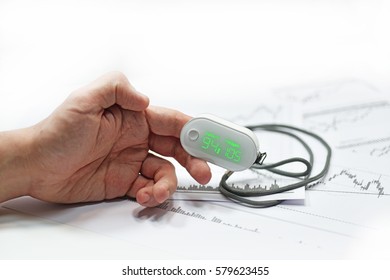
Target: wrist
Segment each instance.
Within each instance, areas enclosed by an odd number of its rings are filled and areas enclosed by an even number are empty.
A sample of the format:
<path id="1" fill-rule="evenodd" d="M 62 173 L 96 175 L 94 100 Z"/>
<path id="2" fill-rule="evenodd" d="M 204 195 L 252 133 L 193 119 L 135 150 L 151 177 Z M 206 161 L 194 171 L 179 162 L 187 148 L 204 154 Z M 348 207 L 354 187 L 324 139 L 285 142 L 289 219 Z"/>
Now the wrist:
<path id="1" fill-rule="evenodd" d="M 4 132 L 0 132 L 0 203 L 11 199 L 26 195 L 28 195 L 31 183 L 31 179 L 29 167 L 29 160 L 31 145 L 32 134 L 29 128 Z"/>

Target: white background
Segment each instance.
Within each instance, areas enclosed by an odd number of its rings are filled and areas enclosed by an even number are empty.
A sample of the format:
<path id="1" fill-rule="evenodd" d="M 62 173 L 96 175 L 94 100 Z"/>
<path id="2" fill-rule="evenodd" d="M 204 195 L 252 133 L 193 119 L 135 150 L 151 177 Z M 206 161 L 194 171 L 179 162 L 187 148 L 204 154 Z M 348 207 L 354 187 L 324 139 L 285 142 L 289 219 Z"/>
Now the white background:
<path id="1" fill-rule="evenodd" d="M 375 0 L 329 0 L 207 1 L 172 0 L 166 1 L 74 1 L 0 1 L 0 130 L 14 129 L 34 124 L 45 117 L 66 98 L 71 91 L 108 71 L 117 70 L 124 72 L 135 87 L 150 97 L 152 104 L 179 109 L 191 114 L 207 111 L 211 112 L 217 107 L 232 111 L 231 104 L 238 104 L 246 97 L 257 98 L 258 105 L 269 89 L 354 78 L 368 81 L 384 91 L 390 89 L 390 2 Z M 7 256 L 18 259 L 26 243 L 37 251 L 23 252 L 24 257 L 43 257 L 56 254 L 57 247 L 62 247 L 61 258 L 72 258 L 76 249 L 80 258 L 130 258 L 148 258 L 148 248 L 129 245 L 97 236 L 92 233 L 61 225 L 52 226 L 52 222 L 20 217 L 17 227 L 12 215 L 3 210 L 5 221 L 15 230 L 4 233 L 2 238 L 8 245 Z M 166 252 L 154 252 L 156 258 L 173 257 Z M 64 240 L 60 239 L 63 233 L 69 236 Z"/>
<path id="2" fill-rule="evenodd" d="M 0 0 L 0 130 L 7 130 L 34 124 L 45 117 L 66 98 L 71 91 L 109 71 L 116 70 L 124 72 L 135 87 L 150 97 L 152 104 L 180 109 L 189 114 L 211 111 L 216 107 L 223 108 L 236 98 L 238 107 L 244 96 L 258 96 L 257 103 L 261 103 L 262 94 L 272 88 L 351 78 L 363 79 L 383 89 L 389 88 L 390 60 L 390 1 L 368 0 L 321 0 L 215 1 L 170 0 L 166 1 L 126 1 L 122 0 L 98 1 L 46 1 Z"/>

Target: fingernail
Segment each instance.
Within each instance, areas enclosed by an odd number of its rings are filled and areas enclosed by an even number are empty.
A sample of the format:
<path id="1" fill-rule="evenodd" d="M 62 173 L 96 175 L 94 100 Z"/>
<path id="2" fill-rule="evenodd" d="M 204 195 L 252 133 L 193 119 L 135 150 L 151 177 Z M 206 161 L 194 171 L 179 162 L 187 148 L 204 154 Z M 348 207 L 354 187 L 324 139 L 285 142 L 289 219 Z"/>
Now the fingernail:
<path id="1" fill-rule="evenodd" d="M 167 190 L 169 189 L 165 190 L 165 192 L 161 192 L 157 200 L 158 203 L 162 203 L 166 201 L 169 198 L 170 194 L 169 190 Z"/>
<path id="2" fill-rule="evenodd" d="M 143 194 L 139 202 L 141 204 L 147 204 L 145 203 L 149 202 L 150 198 L 150 195 L 147 194 Z"/>
<path id="3" fill-rule="evenodd" d="M 148 96 L 138 91 L 136 91 L 137 94 L 142 97 L 145 98 L 149 99 Z"/>

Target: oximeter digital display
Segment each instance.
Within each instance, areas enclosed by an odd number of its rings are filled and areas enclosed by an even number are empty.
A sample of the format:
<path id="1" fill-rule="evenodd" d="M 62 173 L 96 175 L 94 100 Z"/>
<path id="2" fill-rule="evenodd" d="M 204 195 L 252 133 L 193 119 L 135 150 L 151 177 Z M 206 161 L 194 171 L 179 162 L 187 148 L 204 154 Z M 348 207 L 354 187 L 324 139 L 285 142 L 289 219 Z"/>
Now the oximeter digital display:
<path id="1" fill-rule="evenodd" d="M 241 171 L 250 168 L 256 161 L 259 151 L 259 144 L 256 136 L 251 130 L 209 114 L 204 114 L 190 120 L 183 128 L 181 132 L 180 139 L 183 148 L 191 155 L 195 157 L 200 158 L 229 170 L 232 171 Z"/>
<path id="2" fill-rule="evenodd" d="M 238 125 L 209 114 L 205 114 L 194 118 L 185 124 L 181 131 L 180 138 L 182 146 L 186 152 L 193 156 L 222 167 L 228 170 L 222 177 L 218 187 L 219 191 L 228 198 L 243 205 L 254 207 L 268 207 L 276 205 L 284 200 L 273 200 L 265 201 L 249 199 L 249 197 L 263 196 L 280 193 L 287 191 L 291 191 L 300 187 L 308 187 L 310 183 L 314 182 L 325 176 L 329 169 L 332 151 L 328 143 L 321 137 L 313 132 L 289 125 L 279 124 L 262 124 L 244 127 Z M 257 130 L 275 132 L 292 137 L 303 145 L 309 155 L 309 160 L 299 157 L 288 158 L 274 163 L 262 164 L 266 154 L 259 151 L 259 145 L 258 140 L 253 131 Z M 300 179 L 300 181 L 280 187 L 267 189 L 266 187 L 258 191 L 251 188 L 239 188 L 228 185 L 227 181 L 232 174 L 236 171 L 240 171 L 250 169 L 265 170 L 280 175 Z M 301 135 L 306 135 L 318 141 L 326 149 L 327 153 L 324 166 L 320 172 L 315 175 L 311 175 L 314 159 L 314 155 L 312 150 L 308 144 L 303 140 Z M 280 169 L 277 167 L 296 162 L 302 163 L 307 168 L 303 171 L 295 172 Z"/>

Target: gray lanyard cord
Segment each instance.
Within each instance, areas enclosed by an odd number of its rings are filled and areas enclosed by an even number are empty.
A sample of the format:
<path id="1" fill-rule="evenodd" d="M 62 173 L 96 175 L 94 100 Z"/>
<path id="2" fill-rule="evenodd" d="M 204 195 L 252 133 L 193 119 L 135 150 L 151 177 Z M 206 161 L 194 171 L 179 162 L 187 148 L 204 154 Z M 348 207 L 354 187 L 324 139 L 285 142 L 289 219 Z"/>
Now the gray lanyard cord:
<path id="1" fill-rule="evenodd" d="M 263 208 L 277 205 L 284 200 L 261 201 L 257 201 L 247 198 L 248 197 L 264 196 L 293 190 L 304 186 L 308 188 L 309 184 L 322 178 L 329 171 L 332 150 L 328 143 L 320 136 L 314 133 L 294 126 L 279 124 L 265 124 L 263 125 L 246 126 L 253 131 L 260 130 L 281 133 L 294 138 L 301 143 L 309 155 L 309 161 L 303 158 L 297 157 L 287 159 L 271 164 L 263 164 L 259 160 L 265 157 L 259 157 L 257 161 L 252 165 L 251 169 L 265 170 L 279 175 L 301 179 L 301 181 L 283 187 L 266 190 L 256 191 L 245 189 L 239 189 L 231 187 L 227 183 L 228 178 L 235 172 L 231 171 L 227 171 L 222 177 L 219 185 L 219 189 L 222 194 L 233 201 L 243 205 L 258 208 Z M 323 169 L 318 174 L 311 176 L 312 169 L 314 161 L 314 155 L 312 150 L 308 144 L 293 131 L 305 134 L 315 139 L 324 146 L 327 152 L 326 159 Z M 306 170 L 302 172 L 290 172 L 276 168 L 288 163 L 299 162 L 305 165 Z"/>

